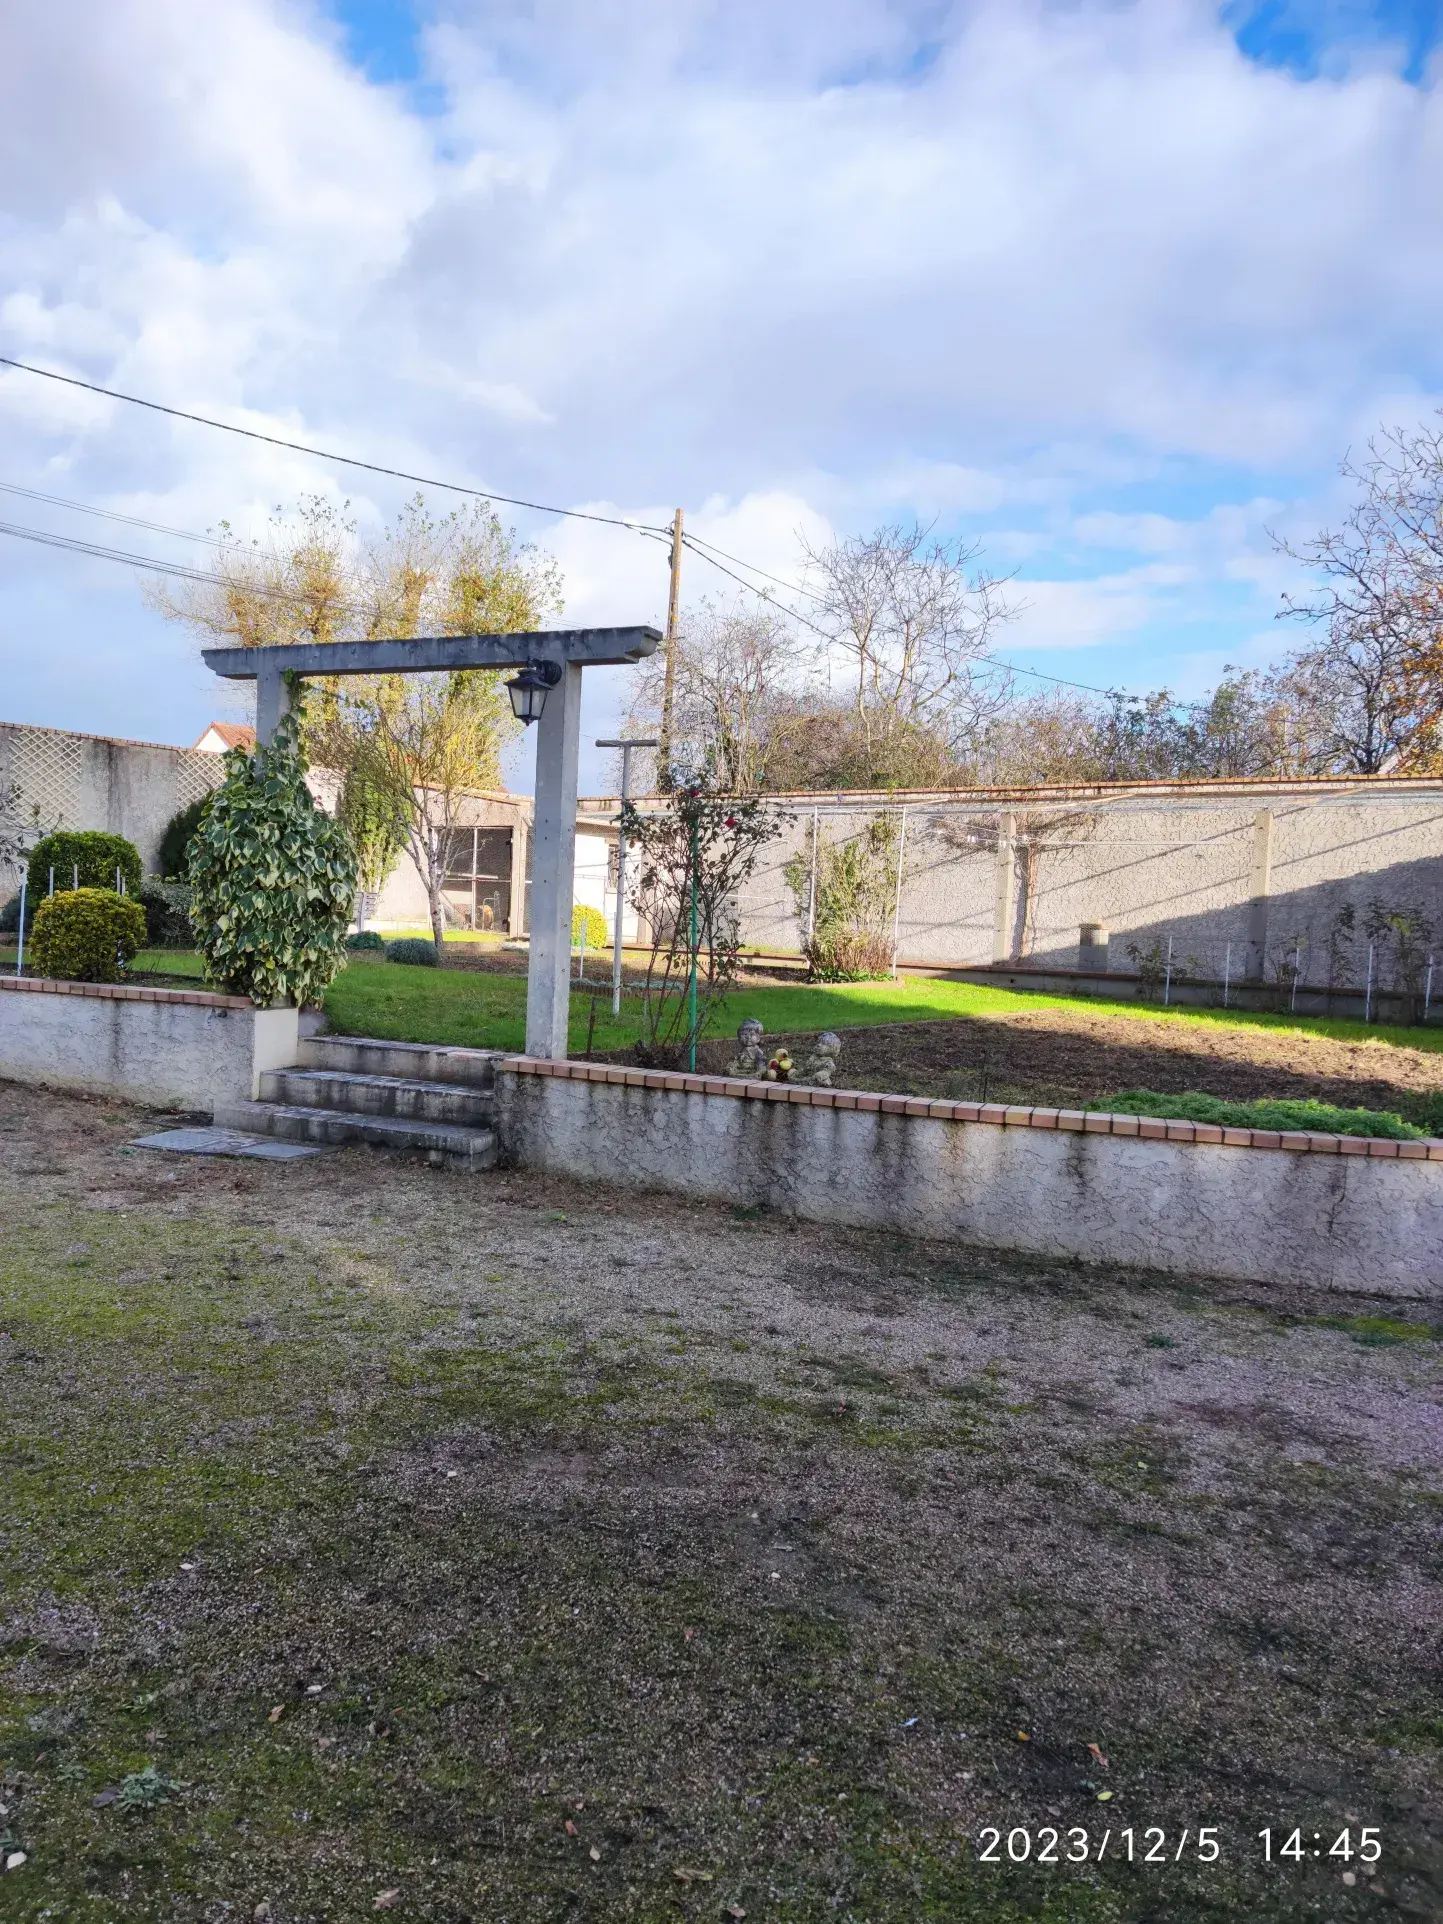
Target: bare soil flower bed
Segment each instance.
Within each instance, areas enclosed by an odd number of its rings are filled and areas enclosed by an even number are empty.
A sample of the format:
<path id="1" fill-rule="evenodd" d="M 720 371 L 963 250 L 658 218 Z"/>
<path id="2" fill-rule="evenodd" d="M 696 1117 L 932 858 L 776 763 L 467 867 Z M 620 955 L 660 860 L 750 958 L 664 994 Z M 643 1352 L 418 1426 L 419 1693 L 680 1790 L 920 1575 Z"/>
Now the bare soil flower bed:
<path id="1" fill-rule="evenodd" d="M 1443 1055 L 1386 1042 L 1355 1042 L 1258 1027 L 1160 1022 L 1099 1012 L 1041 1009 L 1015 1014 L 850 1028 L 844 1031 L 839 1086 L 960 1100 L 979 1100 L 1055 1107 L 1095 1106 L 1110 1093 L 1141 1087 L 1163 1093 L 1198 1091 L 1228 1099 L 1289 1098 L 1396 1112 L 1411 1120 L 1425 1120 L 1430 1101 L 1443 1093 Z M 716 1074 L 732 1052 L 731 1045 L 707 1042 L 699 1052 L 699 1062 Z"/>
<path id="2" fill-rule="evenodd" d="M 1425 1308 L 1015 1260 L 506 1174 L 467 1178 L 351 1149 L 289 1166 L 172 1158 L 129 1148 L 154 1116 L 0 1086 L 0 1838 L 0 1910 L 6 1919 L 307 1920 L 629 1919 L 1195 1921 L 1432 1918 L 1443 1912 L 1443 1699 L 1439 1696 L 1439 1329 Z M 981 1862 L 989 1826 L 1029 1858 Z M 1355 1854 L 1364 1826 L 1383 1844 L 1376 1867 Z M 1275 1855 L 1295 1827 L 1307 1841 L 1301 1862 Z M 1218 1861 L 1197 1861 L 1201 1827 L 1217 1831 Z M 1087 1833 L 1088 1861 L 1065 1861 L 1072 1833 Z M 1168 1840 L 1144 1865 L 1147 1829 Z"/>

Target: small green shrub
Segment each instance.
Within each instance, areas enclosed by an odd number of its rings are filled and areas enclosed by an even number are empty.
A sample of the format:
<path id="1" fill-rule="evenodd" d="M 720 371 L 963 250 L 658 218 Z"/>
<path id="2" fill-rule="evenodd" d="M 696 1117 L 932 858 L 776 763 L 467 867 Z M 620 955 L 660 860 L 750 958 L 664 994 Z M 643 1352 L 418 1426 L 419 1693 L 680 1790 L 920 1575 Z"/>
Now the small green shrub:
<path id="1" fill-rule="evenodd" d="M 131 960 L 146 940 L 146 916 L 140 903 L 111 890 L 85 888 L 59 892 L 38 904 L 29 959 L 37 975 L 78 981 L 111 983 L 122 980 Z"/>
<path id="2" fill-rule="evenodd" d="M 191 845 L 188 874 L 193 891 L 192 925 L 209 980 L 266 1008 L 277 1003 L 302 1005 L 318 996 L 345 964 L 344 941 L 356 894 L 356 860 L 346 829 L 317 806 L 305 783 L 306 762 L 300 741 L 302 707 L 299 702 L 280 723 L 271 742 L 251 754 L 234 749 L 225 756 L 226 778 L 213 795 Z"/>
<path id="3" fill-rule="evenodd" d="M 1425 1134 L 1393 1113 L 1344 1108 L 1312 1101 L 1272 1099 L 1239 1102 L 1228 1101 L 1197 1092 L 1167 1095 L 1145 1090 L 1132 1090 L 1102 1099 L 1095 1107 L 1109 1112 L 1205 1122 L 1228 1127 L 1415 1140 Z"/>
<path id="4" fill-rule="evenodd" d="M 573 948 L 579 948 L 582 944 L 584 932 L 585 948 L 590 951 L 607 947 L 610 937 L 604 917 L 594 907 L 577 903 L 573 908 L 571 938 Z"/>
<path id="5" fill-rule="evenodd" d="M 0 934 L 13 935 L 18 933 L 20 921 L 21 898 L 18 891 L 0 906 Z M 33 924 L 36 902 L 27 892 L 26 905 L 26 925 L 27 935 Z"/>
<path id="6" fill-rule="evenodd" d="M 84 888 L 115 892 L 118 870 L 127 895 L 137 894 L 144 874 L 136 846 L 122 836 L 96 831 L 71 832 L 60 830 L 39 840 L 28 855 L 28 895 L 37 902 L 49 892 L 52 869 L 56 893 L 77 887 Z"/>
<path id="7" fill-rule="evenodd" d="M 348 935 L 345 944 L 347 950 L 353 952 L 384 952 L 386 945 L 384 940 L 375 930 L 362 930 Z"/>
<path id="8" fill-rule="evenodd" d="M 388 943 L 385 950 L 388 960 L 398 964 L 426 967 L 438 967 L 439 956 L 436 944 L 430 939 L 405 937 Z"/>
<path id="9" fill-rule="evenodd" d="M 190 948 L 194 941 L 190 915 L 194 892 L 187 882 L 164 880 L 153 876 L 144 878 L 137 896 L 146 916 L 147 942 L 150 947 Z"/>
<path id="10" fill-rule="evenodd" d="M 158 853 L 159 874 L 169 880 L 178 880 L 186 877 L 191 844 L 212 798 L 206 795 L 177 812 L 169 821 L 162 837 Z"/>

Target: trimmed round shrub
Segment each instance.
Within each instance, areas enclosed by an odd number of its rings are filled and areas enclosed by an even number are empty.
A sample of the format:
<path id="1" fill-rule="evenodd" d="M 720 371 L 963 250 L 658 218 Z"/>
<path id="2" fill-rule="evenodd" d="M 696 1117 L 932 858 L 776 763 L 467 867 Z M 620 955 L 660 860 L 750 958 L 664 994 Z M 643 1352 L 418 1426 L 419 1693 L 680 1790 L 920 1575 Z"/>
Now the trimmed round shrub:
<path id="1" fill-rule="evenodd" d="M 148 945 L 154 947 L 191 948 L 194 940 L 190 917 L 193 895 L 190 885 L 184 881 L 164 880 L 151 876 L 143 881 L 137 897 L 145 912 Z"/>
<path id="2" fill-rule="evenodd" d="M 144 872 L 136 846 L 122 836 L 96 831 L 58 831 L 39 840 L 28 855 L 28 895 L 37 902 L 49 893 L 52 869 L 56 893 L 77 887 L 89 889 L 116 892 L 117 868 L 128 896 L 138 893 Z"/>
<path id="3" fill-rule="evenodd" d="M 375 930 L 363 930 L 347 935 L 345 946 L 349 952 L 384 952 L 386 945 L 384 940 Z"/>
<path id="4" fill-rule="evenodd" d="M 177 812 L 169 821 L 162 837 L 158 853 L 158 869 L 161 877 L 173 881 L 184 880 L 187 874 L 190 847 L 211 800 L 209 794 Z"/>
<path id="5" fill-rule="evenodd" d="M 141 904 L 112 890 L 83 888 L 60 891 L 38 904 L 34 922 L 30 961 L 37 975 L 78 981 L 112 983 L 122 980 L 134 955 L 146 940 L 146 916 Z"/>
<path id="6" fill-rule="evenodd" d="M 386 944 L 385 953 L 390 961 L 406 965 L 428 967 L 439 967 L 439 955 L 434 941 L 422 938 L 401 938 Z"/>
<path id="7" fill-rule="evenodd" d="M 576 903 L 573 908 L 571 938 L 573 948 L 580 948 L 584 931 L 587 951 L 603 948 L 609 944 L 610 936 L 604 917 L 594 907 Z"/>
<path id="8" fill-rule="evenodd" d="M 193 890 L 191 922 L 209 980 L 230 992 L 247 995 L 258 1008 L 313 1001 L 345 964 L 344 942 L 358 887 L 356 857 L 347 831 L 317 806 L 305 782 L 306 762 L 300 743 L 301 705 L 297 704 L 278 726 L 272 740 L 252 755 L 233 750 L 225 757 L 226 779 L 213 794 L 191 845 L 187 876 Z"/>

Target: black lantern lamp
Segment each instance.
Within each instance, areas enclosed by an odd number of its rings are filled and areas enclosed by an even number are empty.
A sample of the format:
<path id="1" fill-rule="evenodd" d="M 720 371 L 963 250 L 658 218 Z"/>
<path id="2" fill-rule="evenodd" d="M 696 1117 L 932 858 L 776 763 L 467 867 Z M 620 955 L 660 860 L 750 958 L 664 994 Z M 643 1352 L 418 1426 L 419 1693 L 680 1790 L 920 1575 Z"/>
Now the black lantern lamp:
<path id="1" fill-rule="evenodd" d="M 547 691 L 561 681 L 563 672 L 561 664 L 545 661 L 532 661 L 522 668 L 517 675 L 506 683 L 514 715 L 526 725 L 539 720 L 543 710 Z"/>

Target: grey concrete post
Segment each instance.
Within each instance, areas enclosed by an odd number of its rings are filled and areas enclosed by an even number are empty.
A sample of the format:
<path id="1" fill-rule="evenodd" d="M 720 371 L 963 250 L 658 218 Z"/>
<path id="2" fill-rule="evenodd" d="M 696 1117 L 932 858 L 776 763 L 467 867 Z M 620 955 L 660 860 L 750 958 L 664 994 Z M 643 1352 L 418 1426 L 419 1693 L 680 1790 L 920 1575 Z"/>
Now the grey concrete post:
<path id="1" fill-rule="evenodd" d="M 1254 819 L 1254 847 L 1249 886 L 1246 979 L 1259 982 L 1264 979 L 1269 928 L 1269 915 L 1274 832 L 1274 812 L 1265 809 L 1258 812 Z"/>
<path id="2" fill-rule="evenodd" d="M 1006 962 L 1011 958 L 1012 926 L 1014 907 L 1014 862 L 1016 815 L 1009 812 L 999 816 L 995 877 L 993 958 L 995 962 Z"/>
<path id="3" fill-rule="evenodd" d="M 279 723 L 291 708 L 291 691 L 280 668 L 270 669 L 262 667 L 256 678 L 256 734 L 258 746 L 267 744 L 272 738 Z"/>
<path id="4" fill-rule="evenodd" d="M 527 1003 L 526 1054 L 560 1061 L 568 1055 L 569 971 L 574 883 L 574 855 L 579 766 L 581 689 L 582 674 L 579 663 L 564 663 L 562 680 L 548 692 L 537 728 L 530 954 Z"/>

